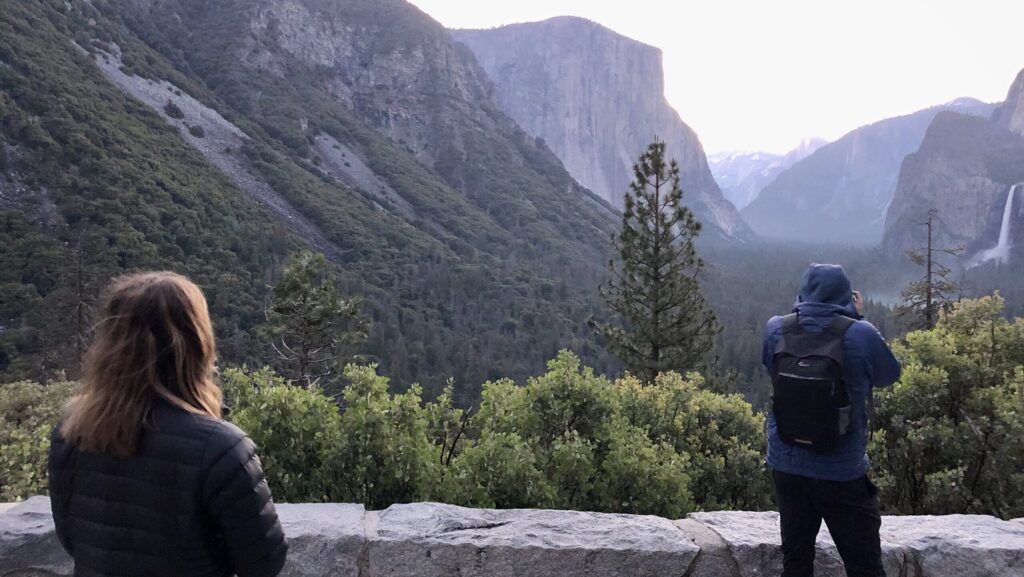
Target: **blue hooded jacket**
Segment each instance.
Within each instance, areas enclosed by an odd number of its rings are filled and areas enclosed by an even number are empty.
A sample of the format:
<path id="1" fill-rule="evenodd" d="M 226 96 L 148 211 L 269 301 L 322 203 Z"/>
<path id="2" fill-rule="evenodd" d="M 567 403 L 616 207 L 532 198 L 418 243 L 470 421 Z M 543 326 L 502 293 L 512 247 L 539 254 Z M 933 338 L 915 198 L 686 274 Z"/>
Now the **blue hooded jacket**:
<path id="1" fill-rule="evenodd" d="M 861 317 L 854 308 L 850 281 L 841 265 L 813 264 L 806 272 L 794 310 L 799 313 L 800 324 L 805 331 L 823 332 L 837 314 L 859 319 L 846 332 L 843 343 L 845 379 L 852 406 L 850 431 L 840 446 L 830 452 L 817 452 L 785 443 L 779 437 L 773 413 L 768 411 L 768 442 L 767 463 L 771 468 L 784 473 L 831 481 L 850 481 L 865 475 L 870 467 L 866 452 L 867 438 L 867 404 L 872 388 L 889 386 L 899 379 L 901 370 L 899 363 L 875 327 Z M 777 316 L 768 321 L 763 344 L 763 363 L 770 373 L 775 351 L 781 334 L 783 317 Z"/>

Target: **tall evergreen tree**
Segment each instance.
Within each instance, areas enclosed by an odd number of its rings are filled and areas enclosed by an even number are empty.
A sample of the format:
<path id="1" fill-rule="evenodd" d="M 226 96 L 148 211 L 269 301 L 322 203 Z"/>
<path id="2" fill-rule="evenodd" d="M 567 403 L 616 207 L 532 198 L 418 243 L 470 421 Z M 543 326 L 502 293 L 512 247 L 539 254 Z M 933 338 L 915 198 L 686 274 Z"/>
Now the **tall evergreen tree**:
<path id="1" fill-rule="evenodd" d="M 267 331 L 281 373 L 307 388 L 318 385 L 321 379 L 333 373 L 344 360 L 349 348 L 366 340 L 367 323 L 358 310 L 362 299 L 357 298 L 347 299 L 340 294 L 324 256 L 307 250 L 293 255 L 285 267 L 282 277 L 273 288 L 267 310 Z"/>
<path id="2" fill-rule="evenodd" d="M 928 212 L 926 221 L 919 223 L 927 229 L 927 246 L 907 252 L 908 256 L 914 264 L 925 268 L 925 275 L 920 279 L 909 284 L 901 293 L 903 302 L 898 311 L 898 315 L 908 320 L 909 329 L 933 329 L 938 319 L 938 312 L 950 307 L 954 293 L 960 292 L 960 285 L 948 278 L 953 270 L 937 261 L 936 256 L 941 255 L 954 256 L 962 252 L 963 247 L 949 247 L 939 248 L 934 246 L 934 230 L 937 223 L 937 211 L 933 209 Z"/>
<path id="3" fill-rule="evenodd" d="M 620 234 L 612 236 L 612 246 L 619 256 L 619 265 L 610 260 L 610 280 L 598 289 L 606 305 L 617 319 L 618 326 L 593 322 L 594 327 L 606 340 L 611 350 L 625 365 L 630 372 L 645 382 L 652 382 L 659 373 L 671 370 L 685 371 L 696 368 L 704 362 L 720 329 L 715 316 L 705 304 L 700 285 L 704 264 L 695 252 L 694 240 L 702 228 L 693 213 L 681 203 L 683 192 L 679 183 L 679 170 L 676 161 L 665 162 L 665 142 L 654 141 L 642 154 L 634 167 L 635 179 L 625 197 L 625 207 Z"/>

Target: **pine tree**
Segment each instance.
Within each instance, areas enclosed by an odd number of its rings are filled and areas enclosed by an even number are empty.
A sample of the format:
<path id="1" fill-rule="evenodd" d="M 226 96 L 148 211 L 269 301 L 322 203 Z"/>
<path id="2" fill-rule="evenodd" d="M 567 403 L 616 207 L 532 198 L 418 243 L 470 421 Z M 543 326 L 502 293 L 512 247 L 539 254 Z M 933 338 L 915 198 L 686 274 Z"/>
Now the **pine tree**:
<path id="1" fill-rule="evenodd" d="M 81 364 L 92 336 L 94 325 L 98 320 L 96 313 L 104 289 L 112 279 L 123 272 L 109 243 L 109 233 L 100 222 L 88 215 L 84 215 L 69 222 L 51 224 L 62 244 L 51 255 L 48 251 L 39 256 L 43 260 L 52 259 L 48 266 L 54 269 L 54 284 L 42 299 L 40 306 L 30 317 L 37 317 L 36 325 L 54 338 L 40 357 L 44 372 L 75 379 L 80 376 Z"/>
<path id="2" fill-rule="evenodd" d="M 346 299 L 340 294 L 324 256 L 310 251 L 301 251 L 290 258 L 279 281 L 273 288 L 270 301 L 266 310 L 268 323 L 267 332 L 281 373 L 307 388 L 317 386 L 323 378 L 335 372 L 337 366 L 342 363 L 349 348 L 365 340 L 368 326 L 359 311 L 361 298 Z"/>
<path id="3" fill-rule="evenodd" d="M 690 210 L 681 204 L 683 192 L 679 183 L 679 170 L 676 161 L 665 163 L 665 142 L 654 141 L 634 165 L 635 179 L 626 195 L 621 232 L 612 236 L 612 246 L 619 256 L 619 265 L 610 260 L 610 280 L 598 289 L 606 305 L 617 319 L 619 326 L 591 322 L 612 350 L 630 372 L 645 382 L 652 382 L 659 373 L 671 370 L 686 371 L 700 366 L 705 360 L 720 329 L 714 314 L 706 307 L 699 281 L 705 265 L 695 251 L 694 241 L 702 227 Z"/>
<path id="4" fill-rule="evenodd" d="M 934 231 L 936 224 L 937 210 L 933 209 L 928 212 L 926 221 L 919 223 L 927 229 L 927 246 L 906 253 L 915 265 L 924 267 L 926 271 L 924 277 L 909 284 L 901 293 L 903 303 L 899 308 L 898 315 L 910 320 L 908 328 L 915 329 L 922 328 L 933 329 L 938 319 L 938 312 L 951 306 L 953 294 L 960 292 L 960 285 L 948 279 L 952 269 L 938 262 L 935 257 L 940 254 L 954 256 L 962 252 L 963 247 L 941 248 L 934 247 Z"/>

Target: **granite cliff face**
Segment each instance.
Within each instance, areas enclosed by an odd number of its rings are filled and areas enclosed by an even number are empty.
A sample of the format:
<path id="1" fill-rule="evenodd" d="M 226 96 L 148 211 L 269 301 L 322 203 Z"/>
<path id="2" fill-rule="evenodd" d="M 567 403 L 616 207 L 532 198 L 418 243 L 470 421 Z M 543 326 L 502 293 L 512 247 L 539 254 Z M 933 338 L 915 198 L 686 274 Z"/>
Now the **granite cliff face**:
<path id="1" fill-rule="evenodd" d="M 1003 106 L 989 119 L 948 112 L 938 114 L 929 127 L 919 149 L 906 157 L 901 168 L 898 185 L 886 220 L 884 244 L 890 249 L 897 250 L 918 247 L 924 240 L 924 228 L 919 225 L 929 210 L 937 210 L 938 225 L 936 231 L 940 244 L 965 246 L 968 260 L 976 262 L 983 251 L 996 245 L 1005 219 L 1010 227 L 1009 245 L 1021 245 L 1024 240 L 1024 215 L 1020 188 L 1010 212 L 1005 211 L 1010 188 L 1024 181 L 1024 125 L 1020 125 L 1022 100 L 1024 96 L 1024 72 L 1014 83 Z"/>
<path id="2" fill-rule="evenodd" d="M 570 17 L 560 17 L 541 22 L 511 25 L 489 30 L 455 30 L 452 37 L 469 47 L 495 84 L 497 99 L 503 110 L 532 135 L 542 138 L 577 180 L 619 208 L 633 176 L 632 163 L 655 137 L 667 142 L 670 155 L 679 162 L 685 202 L 693 208 L 705 225 L 727 236 L 745 239 L 751 237 L 734 206 L 723 197 L 712 175 L 699 139 L 664 98 L 662 55 L 659 49 L 629 39 L 588 20 Z"/>
<path id="3" fill-rule="evenodd" d="M 931 121 L 942 110 L 953 110 L 984 116 L 990 115 L 994 106 L 965 98 L 908 115 L 889 119 L 856 129 L 834 142 L 824 146 L 808 157 L 780 174 L 775 181 L 763 188 L 758 198 L 741 212 L 757 233 L 772 238 L 809 242 L 828 242 L 856 245 L 874 245 L 881 239 L 887 211 L 895 190 L 901 164 L 905 156 L 917 150 Z"/>
<path id="4" fill-rule="evenodd" d="M 566 193 L 559 210 L 577 211 L 591 219 L 596 212 L 607 216 L 611 213 L 569 176 L 548 149 L 527 136 L 497 105 L 490 80 L 466 47 L 454 42 L 446 29 L 404 0 L 383 0 L 371 4 L 349 1 L 326 3 L 303 0 L 266 0 L 254 3 L 247 20 L 251 33 L 240 56 L 250 67 L 283 77 L 294 75 L 290 68 L 297 62 L 309 69 L 316 83 L 369 124 L 410 149 L 416 157 L 436 170 L 453 186 L 475 196 L 479 187 L 491 186 L 479 165 L 509 162 L 539 169 L 548 182 L 534 188 L 555 187 Z"/>
<path id="5" fill-rule="evenodd" d="M 808 156 L 828 142 L 821 139 L 808 139 L 801 142 L 799 146 L 785 154 L 739 151 L 714 154 L 708 157 L 710 168 L 725 197 L 741 210 L 747 206 L 757 198 L 764 186 L 773 182 L 780 173 Z"/>
<path id="6" fill-rule="evenodd" d="M 1003 105 L 997 112 L 995 116 L 997 121 L 1002 125 L 1017 134 L 1024 135 L 1024 69 L 1018 74 L 1010 89 L 1006 100 Z"/>
<path id="7" fill-rule="evenodd" d="M 348 1 L 327 3 L 304 0 L 265 0 L 251 3 L 252 9 L 244 15 L 250 34 L 240 48 L 239 57 L 250 67 L 285 79 L 295 72 L 288 67 L 296 62 L 310 69 L 314 81 L 363 119 L 396 140 L 408 145 L 420 159 L 430 164 L 453 160 L 448 156 L 465 151 L 446 149 L 445 144 L 460 150 L 469 135 L 457 133 L 469 121 L 480 125 L 476 128 L 505 136 L 516 132 L 515 124 L 497 110 L 492 98 L 489 81 L 468 52 L 452 41 L 444 28 L 406 2 L 386 0 L 371 5 Z"/>

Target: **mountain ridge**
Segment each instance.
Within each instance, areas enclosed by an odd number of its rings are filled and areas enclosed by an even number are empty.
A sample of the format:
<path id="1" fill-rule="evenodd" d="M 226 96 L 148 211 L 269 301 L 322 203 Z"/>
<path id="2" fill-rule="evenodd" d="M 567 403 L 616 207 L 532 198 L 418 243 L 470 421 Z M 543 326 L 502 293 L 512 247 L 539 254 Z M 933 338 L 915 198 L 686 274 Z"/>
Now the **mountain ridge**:
<path id="1" fill-rule="evenodd" d="M 777 154 L 760 151 L 732 151 L 713 154 L 708 157 L 709 166 L 725 197 L 741 210 L 755 200 L 762 188 L 773 181 L 780 173 L 809 155 L 828 142 L 823 139 L 812 138 L 802 140 L 798 146 L 784 154 Z"/>
<path id="2" fill-rule="evenodd" d="M 960 246 L 966 250 L 966 262 L 975 262 L 988 249 L 996 245 L 1005 215 L 1010 218 L 1009 224 L 1020 222 L 1021 211 L 1005 212 L 1008 196 L 1013 186 L 1024 181 L 1024 131 L 1017 124 L 1024 95 L 1024 69 L 1011 84 L 1007 97 L 989 119 L 947 111 L 940 112 L 930 124 L 918 150 L 907 156 L 901 166 L 898 185 L 886 220 L 883 244 L 889 251 L 915 249 L 926 241 L 922 225 L 929 210 L 936 210 L 935 242 L 943 246 Z M 1020 225 L 1013 229 L 1010 245 L 1021 245 L 1024 238 Z"/>
<path id="3" fill-rule="evenodd" d="M 874 245 L 882 239 L 886 215 L 896 187 L 903 158 L 918 149 L 932 120 L 941 110 L 955 109 L 983 115 L 989 115 L 995 106 L 968 98 L 960 99 L 905 115 L 882 120 L 863 126 L 824 146 L 778 175 L 774 181 L 763 188 L 760 195 L 741 212 L 756 232 L 769 238 L 802 242 L 826 242 L 857 245 Z"/>
<path id="4" fill-rule="evenodd" d="M 560 347 L 572 347 L 596 366 L 608 366 L 608 357 L 592 345 L 586 321 L 596 308 L 594 290 L 604 273 L 616 211 L 573 180 L 552 152 L 517 127 L 488 96 L 489 82 L 465 48 L 453 42 L 445 29 L 407 2 L 261 0 L 257 2 L 110 0 L 100 3 L 72 2 L 63 13 L 47 2 L 29 0 L 0 15 L 0 117 L 14 118 L 2 127 L 0 218 L 5 224 L 0 261 L 8 264 L 0 300 L 7 318 L 0 340 L 0 362 L 29 372 L 49 350 L 74 358 L 74 334 L 28 329 L 60 324 L 53 303 L 75 288 L 56 263 L 76 255 L 55 252 L 67 227 L 92 221 L 87 272 L 96 292 L 111 276 L 141 267 L 178 269 L 207 286 L 225 360 L 265 364 L 253 332 L 260 323 L 266 288 L 288 253 L 306 243 L 327 253 L 338 270 L 344 291 L 364 295 L 372 332 L 364 351 L 402 386 L 418 381 L 434 392 L 453 376 L 461 399 L 473 399 L 473 388 L 490 378 L 536 374 Z M 61 124 L 35 118 L 47 106 L 87 138 L 131 141 L 108 152 L 78 144 Z M 10 277 L 25 258 L 38 263 L 31 273 Z M 77 79 L 75 85 L 39 72 L 49 69 Z M 115 105 L 121 107 L 104 117 L 91 111 Z M 65 150 L 40 144 L 59 137 Z M 197 232 L 195 222 L 207 223 L 210 232 Z M 94 115 L 108 124 L 82 124 Z M 27 155 L 40 145 L 39 161 Z"/>
<path id="5" fill-rule="evenodd" d="M 667 142 L 669 155 L 678 161 L 685 203 L 692 206 L 706 228 L 726 238 L 751 240 L 751 233 L 732 204 L 725 199 L 711 173 L 699 138 L 665 99 L 661 50 L 621 35 L 591 20 L 562 16 L 538 22 L 519 23 L 485 30 L 460 29 L 451 31 L 455 39 L 469 47 L 496 87 L 497 99 L 503 110 L 532 135 L 542 139 L 581 183 L 618 207 L 633 177 L 632 163 L 654 138 Z"/>

